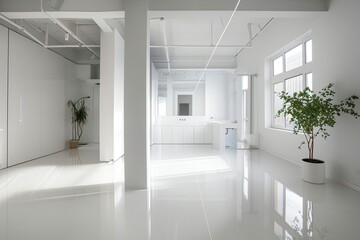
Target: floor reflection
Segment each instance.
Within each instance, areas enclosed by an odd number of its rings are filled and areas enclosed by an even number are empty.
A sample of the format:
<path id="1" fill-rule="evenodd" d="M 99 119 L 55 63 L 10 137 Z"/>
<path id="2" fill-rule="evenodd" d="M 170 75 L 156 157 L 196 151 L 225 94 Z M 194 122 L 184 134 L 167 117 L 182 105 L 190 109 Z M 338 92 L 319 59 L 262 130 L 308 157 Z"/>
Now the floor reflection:
<path id="1" fill-rule="evenodd" d="M 205 153 L 218 156 L 229 168 L 225 171 L 200 171 L 193 175 L 174 175 L 170 178 L 165 179 L 153 178 L 151 196 L 151 214 L 152 232 L 151 239 L 247 239 L 335 239 L 358 239 L 360 232 L 356 224 L 360 219 L 360 194 L 330 181 L 324 185 L 312 185 L 301 180 L 299 167 L 280 159 L 260 150 L 247 150 L 214 152 L 214 149 L 196 148 L 192 150 L 187 145 L 186 150 L 188 155 L 192 154 L 194 159 L 204 157 Z M 155 170 L 159 162 L 171 161 L 177 157 L 176 153 L 171 157 L 171 146 L 152 148 L 156 152 L 153 156 Z M 181 147 L 176 146 L 174 152 L 180 152 Z M 193 226 L 196 226 L 196 238 L 193 232 Z"/>
<path id="2" fill-rule="evenodd" d="M 98 163 L 98 150 L 91 148 L 74 151 L 66 151 L 15 167 L 0 171 L 0 240 L 36 240 L 40 239 L 65 240 L 113 240 L 117 239 L 134 240 L 257 240 L 267 239 L 356 240 L 360 235 L 360 194 L 334 182 L 329 181 L 324 185 L 312 185 L 301 180 L 299 167 L 259 150 L 231 150 L 217 151 L 208 146 L 153 146 L 152 151 L 151 169 L 152 176 L 150 189 L 141 191 L 125 191 L 123 159 L 113 163 Z"/>

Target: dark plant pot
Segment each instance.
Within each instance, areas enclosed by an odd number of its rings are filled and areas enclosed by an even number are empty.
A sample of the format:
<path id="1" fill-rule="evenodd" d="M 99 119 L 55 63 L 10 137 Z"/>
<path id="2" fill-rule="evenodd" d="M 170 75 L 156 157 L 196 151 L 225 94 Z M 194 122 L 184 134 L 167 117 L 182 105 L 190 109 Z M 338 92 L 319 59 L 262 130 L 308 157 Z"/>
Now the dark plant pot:
<path id="1" fill-rule="evenodd" d="M 325 162 L 321 160 L 304 158 L 303 160 L 302 158 L 302 179 L 307 182 L 315 184 L 324 184 L 325 182 Z"/>
<path id="2" fill-rule="evenodd" d="M 78 140 L 69 140 L 68 145 L 69 145 L 69 149 L 74 149 L 78 148 L 79 142 Z"/>

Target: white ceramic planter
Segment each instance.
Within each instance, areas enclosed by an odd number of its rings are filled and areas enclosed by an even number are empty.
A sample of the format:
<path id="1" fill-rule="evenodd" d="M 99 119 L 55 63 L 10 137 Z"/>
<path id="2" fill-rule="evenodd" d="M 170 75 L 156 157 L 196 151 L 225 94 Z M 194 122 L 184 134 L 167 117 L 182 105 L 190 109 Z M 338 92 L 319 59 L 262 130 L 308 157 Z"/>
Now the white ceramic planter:
<path id="1" fill-rule="evenodd" d="M 311 162 L 310 163 L 309 159 L 303 159 L 302 162 L 302 176 L 303 180 L 310 183 L 319 184 L 324 184 L 325 182 L 325 162 L 320 160 L 312 159 L 315 161 Z"/>

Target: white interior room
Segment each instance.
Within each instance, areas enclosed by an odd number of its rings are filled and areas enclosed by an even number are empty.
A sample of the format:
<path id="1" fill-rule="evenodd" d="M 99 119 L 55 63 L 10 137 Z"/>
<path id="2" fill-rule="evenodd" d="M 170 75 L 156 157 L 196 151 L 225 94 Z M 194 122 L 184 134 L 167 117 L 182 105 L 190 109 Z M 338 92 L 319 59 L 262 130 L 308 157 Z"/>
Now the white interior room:
<path id="1" fill-rule="evenodd" d="M 330 138 L 316 140 L 315 157 L 325 161 L 326 179 L 325 184 L 314 184 L 302 180 L 301 165 L 307 154 L 307 147 L 297 148 L 304 139 L 303 134 L 294 135 L 287 116 L 274 117 L 282 104 L 276 93 L 282 91 L 293 93 L 309 87 L 316 93 L 333 82 L 337 100 L 360 94 L 360 86 L 358 66 L 360 30 L 355 24 L 360 21 L 360 2 L 353 0 L 206 0 L 200 1 L 140 0 L 0 0 L 0 240 L 60 239 L 191 240 L 328 239 L 359 240 L 360 204 L 360 120 L 344 115 L 337 117 L 336 125 L 329 129 Z M 87 118 L 77 149 L 69 149 L 73 131 L 71 112 L 67 105 L 68 100 L 83 100 L 87 110 Z M 360 113 L 360 100 L 354 109 Z"/>

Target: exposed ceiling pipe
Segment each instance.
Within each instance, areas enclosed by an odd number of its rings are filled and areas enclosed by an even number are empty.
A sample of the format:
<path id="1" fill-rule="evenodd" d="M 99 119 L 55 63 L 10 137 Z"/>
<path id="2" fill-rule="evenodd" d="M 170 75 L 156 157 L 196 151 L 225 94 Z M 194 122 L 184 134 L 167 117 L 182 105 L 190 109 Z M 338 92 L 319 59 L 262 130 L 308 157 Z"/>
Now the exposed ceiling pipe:
<path id="1" fill-rule="evenodd" d="M 83 47 L 88 48 L 100 48 L 100 45 L 48 45 L 44 47 L 49 48 L 79 48 Z"/>
<path id="2" fill-rule="evenodd" d="M 150 48 L 214 48 L 214 45 L 166 45 L 168 46 L 160 45 L 151 45 Z M 251 48 L 251 46 L 243 45 L 218 45 L 217 48 Z"/>
<path id="3" fill-rule="evenodd" d="M 50 16 L 45 10 L 44 12 L 43 5 L 43 0 L 39 0 L 41 1 L 41 10 L 53 23 L 57 25 L 66 33 L 71 34 L 69 35 L 75 39 L 75 40 L 79 42 L 80 46 L 84 46 L 92 53 L 97 57 L 100 59 L 100 55 L 95 51 L 89 47 L 86 47 L 87 44 L 82 40 L 70 29 L 66 26 L 59 20 Z"/>
<path id="4" fill-rule="evenodd" d="M 45 45 L 47 46 L 48 45 L 49 35 L 49 26 L 46 22 L 46 26 L 45 39 Z"/>
<path id="5" fill-rule="evenodd" d="M 254 37 L 252 37 L 251 42 L 258 37 L 261 32 L 274 20 L 274 17 L 270 19 L 264 26 L 264 27 L 261 28 L 259 32 L 256 33 Z M 233 58 L 235 61 L 236 57 L 246 48 L 242 48 L 241 50 L 237 52 Z M 250 41 L 245 45 L 248 46 L 251 44 Z"/>
<path id="6" fill-rule="evenodd" d="M 200 62 L 208 61 L 208 59 L 171 59 L 170 64 L 171 62 L 188 61 L 202 61 Z M 232 59 L 212 59 L 212 61 L 231 62 L 232 62 L 235 60 L 231 58 Z M 165 64 L 166 63 L 167 65 L 168 61 L 154 60 L 153 59 L 153 63 L 161 63 Z"/>
<path id="7" fill-rule="evenodd" d="M 44 47 L 45 47 L 45 44 L 40 40 L 33 35 L 22 26 L 21 26 L 14 22 L 9 19 L 2 14 L 0 12 L 0 18 L 2 19 L 13 26 L 17 28 L 21 31 L 28 35 L 31 38 L 36 42 Z"/>
<path id="8" fill-rule="evenodd" d="M 211 38 L 211 43 L 210 43 L 213 47 L 213 23 L 211 19 L 211 30 L 210 28 L 211 32 L 210 31 L 211 37 L 210 35 Z"/>
<path id="9" fill-rule="evenodd" d="M 248 41 L 249 44 L 247 45 L 251 47 L 252 45 L 252 37 L 253 39 L 252 32 L 252 23 L 248 23 L 248 28 L 249 38 L 249 43 Z"/>
<path id="10" fill-rule="evenodd" d="M 170 64 L 170 60 L 168 48 L 166 34 L 165 24 L 164 20 L 166 19 L 162 18 L 160 20 L 162 24 L 163 34 L 164 41 L 164 45 L 166 53 L 167 64 L 169 73 L 171 72 Z"/>
<path id="11" fill-rule="evenodd" d="M 194 94 L 196 90 L 206 71 L 209 65 L 216 50 L 219 45 L 220 42 L 232 20 L 234 16 L 241 1 L 242 0 L 238 0 L 238 1 L 227 23 L 223 30 L 223 31 L 218 40 L 207 63 L 204 69 L 203 70 L 201 75 L 198 81 L 198 82 L 195 87 L 193 92 Z"/>

